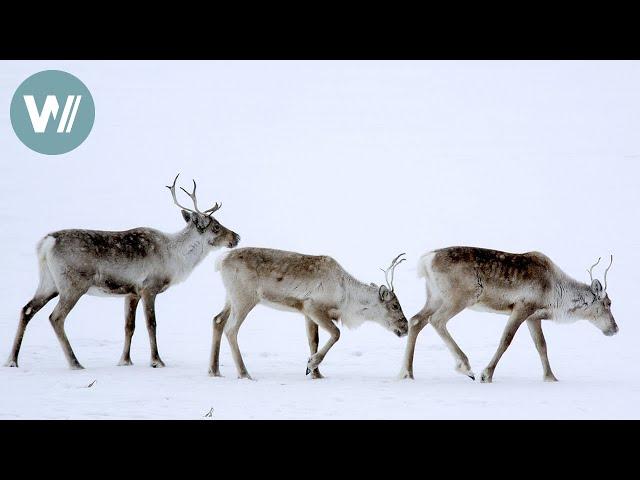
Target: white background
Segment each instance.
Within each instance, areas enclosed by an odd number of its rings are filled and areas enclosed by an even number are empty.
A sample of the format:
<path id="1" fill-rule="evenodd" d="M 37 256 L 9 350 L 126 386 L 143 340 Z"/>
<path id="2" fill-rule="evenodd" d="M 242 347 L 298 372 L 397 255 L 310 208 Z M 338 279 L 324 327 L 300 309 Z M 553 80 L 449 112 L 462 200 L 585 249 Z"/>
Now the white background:
<path id="1" fill-rule="evenodd" d="M 599 256 L 616 256 L 609 277 L 609 291 L 620 333 L 609 339 L 585 321 L 569 325 L 543 324 L 558 384 L 544 384 L 538 357 L 526 328 L 521 329 L 497 368 L 492 385 L 473 382 L 453 370 L 453 359 L 430 326 L 418 337 L 414 381 L 396 381 L 405 342 L 375 324 L 347 330 L 323 362 L 324 381 L 311 381 L 304 374 L 308 352 L 303 317 L 258 306 L 244 324 L 238 339 L 248 368 L 256 381 L 238 380 L 225 339 L 221 351 L 223 378 L 207 377 L 212 318 L 224 304 L 224 291 L 214 267 L 216 251 L 185 281 L 157 298 L 159 350 L 168 368 L 151 370 L 142 308 L 132 348 L 133 367 L 118 367 L 124 324 L 122 298 L 83 297 L 66 321 L 67 334 L 85 371 L 70 371 L 48 321 L 55 299 L 32 320 L 25 336 L 18 369 L 0 368 L 0 418 L 200 418 L 213 407 L 215 418 L 639 418 L 640 374 L 637 361 L 640 264 L 637 209 L 640 145 L 640 62 L 43 62 L 3 62 L 0 71 L 0 248 L 0 354 L 8 356 L 21 307 L 31 298 L 37 284 L 35 243 L 49 231 L 72 227 L 117 230 L 147 225 L 169 232 L 183 228 L 183 220 L 164 186 L 180 171 L 184 185 L 197 178 L 201 203 L 224 202 L 217 219 L 242 235 L 241 246 L 260 246 L 331 255 L 360 280 L 381 282 L 380 268 L 402 251 L 409 257 L 397 270 L 396 289 L 407 317 L 421 308 L 425 300 L 423 281 L 416 277 L 416 259 L 427 250 L 456 244 L 480 246 L 516 252 L 542 250 L 575 279 L 588 280 L 586 269 Z M 62 69 L 79 77 L 92 92 L 96 107 L 95 127 L 85 143 L 69 154 L 50 157 L 29 151 L 12 132 L 8 109 L 14 90 L 27 76 L 44 69 Z M 465 311 L 450 322 L 450 329 L 478 375 L 494 352 L 507 317 Z"/>

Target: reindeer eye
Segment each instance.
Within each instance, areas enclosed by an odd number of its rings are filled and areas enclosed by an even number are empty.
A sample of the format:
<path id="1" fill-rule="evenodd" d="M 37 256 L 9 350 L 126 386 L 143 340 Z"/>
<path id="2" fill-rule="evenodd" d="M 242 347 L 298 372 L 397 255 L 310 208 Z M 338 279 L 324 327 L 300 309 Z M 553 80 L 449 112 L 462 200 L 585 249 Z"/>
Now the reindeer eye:
<path id="1" fill-rule="evenodd" d="M 399 310 L 399 305 L 397 304 L 393 304 L 392 307 L 393 310 Z"/>
<path id="2" fill-rule="evenodd" d="M 217 233 L 220 229 L 220 225 L 216 223 L 214 223 L 212 227 L 212 231 L 215 233 Z"/>

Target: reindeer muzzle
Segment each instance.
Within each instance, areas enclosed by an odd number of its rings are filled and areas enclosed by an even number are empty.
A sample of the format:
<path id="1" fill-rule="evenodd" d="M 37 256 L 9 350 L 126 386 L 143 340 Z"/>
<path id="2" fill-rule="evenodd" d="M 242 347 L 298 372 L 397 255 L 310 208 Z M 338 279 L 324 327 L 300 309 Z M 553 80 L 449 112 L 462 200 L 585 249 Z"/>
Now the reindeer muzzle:
<path id="1" fill-rule="evenodd" d="M 228 244 L 228 248 L 232 248 L 237 246 L 238 245 L 240 240 L 240 236 L 236 233 L 234 232 L 232 235 L 232 239 Z"/>

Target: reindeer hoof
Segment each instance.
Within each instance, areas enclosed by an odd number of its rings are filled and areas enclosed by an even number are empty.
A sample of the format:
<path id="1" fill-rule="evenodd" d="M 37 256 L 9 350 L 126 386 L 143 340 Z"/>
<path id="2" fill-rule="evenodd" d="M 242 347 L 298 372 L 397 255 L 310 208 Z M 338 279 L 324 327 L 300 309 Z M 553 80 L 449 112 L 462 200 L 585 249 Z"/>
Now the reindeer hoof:
<path id="1" fill-rule="evenodd" d="M 81 365 L 82 364 L 77 363 L 70 366 L 70 369 L 75 370 L 81 370 L 85 368 Z"/>
<path id="2" fill-rule="evenodd" d="M 163 361 L 159 359 L 155 360 L 152 360 L 150 366 L 153 368 L 161 368 L 165 367 L 165 365 Z"/>
<path id="3" fill-rule="evenodd" d="M 555 376 L 551 375 L 551 376 L 544 377 L 544 381 L 547 382 L 553 383 L 554 382 L 558 382 L 558 380 Z"/>
<path id="4" fill-rule="evenodd" d="M 310 357 L 309 358 L 307 364 L 306 375 L 317 369 L 319 365 L 322 360 L 323 359 L 317 355 L 319 354 L 315 354 Z"/>
<path id="5" fill-rule="evenodd" d="M 398 379 L 402 380 L 405 379 L 409 379 L 413 380 L 414 378 L 413 374 L 412 373 L 407 371 L 403 371 L 398 375 Z"/>
<path id="6" fill-rule="evenodd" d="M 219 370 L 217 371 L 209 370 L 208 374 L 212 377 L 223 377 Z"/>
<path id="7" fill-rule="evenodd" d="M 122 359 L 118 362 L 117 366 L 132 366 L 133 364 L 131 360 L 129 359 Z"/>
<path id="8" fill-rule="evenodd" d="M 18 366 L 17 361 L 12 360 L 5 363 L 4 367 L 12 367 L 17 368 Z"/>
<path id="9" fill-rule="evenodd" d="M 457 372 L 462 374 L 472 379 L 473 380 L 475 380 L 475 376 L 473 371 L 470 368 L 469 364 L 460 362 L 456 365 L 455 369 Z"/>

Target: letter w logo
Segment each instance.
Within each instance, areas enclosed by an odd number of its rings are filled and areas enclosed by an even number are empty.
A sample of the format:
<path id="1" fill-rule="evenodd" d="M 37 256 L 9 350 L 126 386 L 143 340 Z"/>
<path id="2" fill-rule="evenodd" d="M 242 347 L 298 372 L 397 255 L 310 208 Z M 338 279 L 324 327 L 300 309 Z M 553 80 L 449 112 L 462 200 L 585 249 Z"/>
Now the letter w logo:
<path id="1" fill-rule="evenodd" d="M 59 104 L 56 95 L 47 95 L 41 112 L 38 112 L 34 96 L 30 95 L 23 96 L 30 119 L 35 133 L 44 133 L 51 115 L 55 120 L 59 111 Z M 69 133 L 72 128 L 82 96 L 80 95 L 68 95 L 63 111 L 58 124 L 57 133 Z"/>

